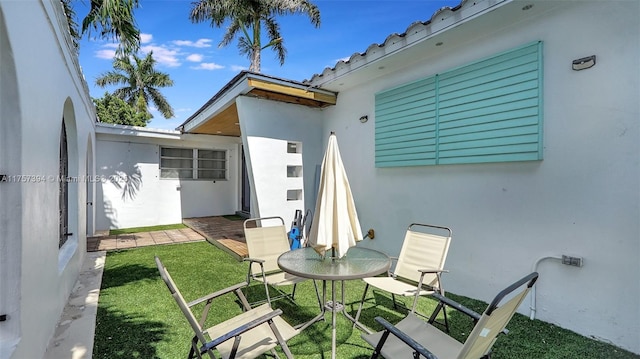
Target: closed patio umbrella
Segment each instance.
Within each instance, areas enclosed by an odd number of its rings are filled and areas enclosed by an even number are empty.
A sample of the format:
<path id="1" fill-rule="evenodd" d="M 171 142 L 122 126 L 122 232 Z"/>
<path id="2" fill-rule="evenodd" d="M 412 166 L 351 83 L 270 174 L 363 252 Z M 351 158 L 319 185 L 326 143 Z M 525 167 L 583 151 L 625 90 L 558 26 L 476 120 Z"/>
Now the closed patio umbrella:
<path id="1" fill-rule="evenodd" d="M 349 248 L 356 245 L 356 241 L 360 241 L 363 237 L 347 175 L 340 156 L 336 135 L 332 133 L 329 138 L 327 148 L 322 163 L 320 181 L 312 225 L 309 235 L 309 243 L 320 255 L 324 256 L 327 250 L 333 249 L 338 258 L 343 257 Z"/>

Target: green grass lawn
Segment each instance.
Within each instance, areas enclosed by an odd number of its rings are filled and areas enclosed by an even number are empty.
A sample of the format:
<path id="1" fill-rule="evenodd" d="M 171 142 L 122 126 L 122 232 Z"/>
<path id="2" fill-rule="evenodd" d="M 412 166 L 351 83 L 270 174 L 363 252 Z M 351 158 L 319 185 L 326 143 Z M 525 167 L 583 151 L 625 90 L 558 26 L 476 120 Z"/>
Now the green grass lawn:
<path id="1" fill-rule="evenodd" d="M 193 332 L 160 278 L 154 263 L 154 254 L 160 257 L 187 301 L 246 280 L 247 264 L 239 262 L 207 242 L 194 243 L 146 247 L 108 253 L 100 294 L 93 357 L 106 359 L 125 358 L 185 358 Z M 510 334 L 500 337 L 494 346 L 494 359 L 513 358 L 567 358 L 636 358 L 640 357 L 610 345 L 587 338 L 545 322 L 533 320 L 517 313 L 508 326 Z M 296 358 L 329 358 L 331 348 L 331 320 L 328 312 L 326 321 L 313 324 L 287 343 Z M 311 282 L 307 281 L 298 285 L 295 305 L 286 299 L 273 302 L 275 308 L 283 309 L 283 317 L 293 325 L 302 323 L 314 317 L 319 311 Z M 360 331 L 352 328 L 351 322 L 338 314 L 337 343 L 337 357 L 365 359 L 371 355 L 372 348 L 360 338 Z M 392 310 L 391 298 L 386 294 L 371 289 L 360 321 L 376 330 L 380 328 L 373 318 L 380 315 L 392 322 L 400 321 L 407 313 Z M 240 308 L 230 296 L 214 302 L 208 325 L 225 320 L 240 313 Z M 346 304 L 349 311 L 354 315 L 365 286 L 362 281 L 346 281 Z M 449 311 L 453 336 L 462 342 L 473 326 L 469 319 Z M 486 303 L 447 293 L 450 297 L 479 312 L 485 309 Z M 247 292 L 250 301 L 264 298 L 263 286 L 254 282 Z M 430 314 L 436 303 L 426 298 L 419 301 L 419 311 Z"/>

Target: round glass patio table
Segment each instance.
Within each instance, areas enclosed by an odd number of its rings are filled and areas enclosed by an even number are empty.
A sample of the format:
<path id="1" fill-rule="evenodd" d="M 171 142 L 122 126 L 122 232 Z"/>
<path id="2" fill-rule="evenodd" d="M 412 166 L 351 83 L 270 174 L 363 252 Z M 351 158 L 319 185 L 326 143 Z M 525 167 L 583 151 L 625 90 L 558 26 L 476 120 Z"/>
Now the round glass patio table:
<path id="1" fill-rule="evenodd" d="M 323 259 L 313 248 L 309 247 L 293 250 L 283 253 L 277 260 L 279 267 L 284 271 L 297 276 L 306 278 L 322 280 L 342 280 L 359 279 L 378 275 L 387 271 L 390 267 L 390 258 L 384 253 L 371 249 L 359 247 L 353 247 L 348 250 L 345 256 L 333 259 L 327 256 Z"/>
<path id="2" fill-rule="evenodd" d="M 323 259 L 311 246 L 299 249 L 288 251 L 279 256 L 277 262 L 282 271 L 301 277 L 323 281 L 323 303 L 326 296 L 326 281 L 331 281 L 331 301 L 322 307 L 321 313 L 310 321 L 302 325 L 301 330 L 316 322 L 323 319 L 327 308 L 332 312 L 332 358 L 336 358 L 336 312 L 340 311 L 346 317 L 363 330 L 370 331 L 360 324 L 348 313 L 344 309 L 344 280 L 360 279 L 375 276 L 388 271 L 391 264 L 390 258 L 384 253 L 371 249 L 359 247 L 351 247 L 342 258 L 333 258 L 327 255 Z M 335 281 L 342 281 L 341 299 L 341 304 L 335 301 Z"/>

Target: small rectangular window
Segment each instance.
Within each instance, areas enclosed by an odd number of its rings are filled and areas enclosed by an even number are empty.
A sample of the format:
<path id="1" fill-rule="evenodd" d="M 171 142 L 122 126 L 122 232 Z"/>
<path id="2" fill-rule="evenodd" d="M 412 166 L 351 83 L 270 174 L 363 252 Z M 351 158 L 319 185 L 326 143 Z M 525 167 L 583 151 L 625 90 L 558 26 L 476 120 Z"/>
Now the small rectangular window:
<path id="1" fill-rule="evenodd" d="M 287 201 L 294 201 L 301 200 L 302 198 L 302 190 L 300 189 L 296 189 L 298 190 L 287 190 Z"/>
<path id="2" fill-rule="evenodd" d="M 287 145 L 287 153 L 302 153 L 301 143 L 292 142 L 288 142 Z"/>
<path id="3" fill-rule="evenodd" d="M 302 166 L 287 166 L 287 177 L 302 177 Z"/>

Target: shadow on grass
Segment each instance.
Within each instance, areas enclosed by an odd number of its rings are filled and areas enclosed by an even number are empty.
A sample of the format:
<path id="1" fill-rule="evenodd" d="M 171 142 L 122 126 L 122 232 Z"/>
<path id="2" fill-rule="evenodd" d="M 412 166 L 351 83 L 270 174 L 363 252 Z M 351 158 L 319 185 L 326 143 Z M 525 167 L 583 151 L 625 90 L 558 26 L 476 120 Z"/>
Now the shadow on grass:
<path id="1" fill-rule="evenodd" d="M 108 267 L 104 269 L 103 278 L 101 286 L 103 290 L 105 289 L 122 286 L 132 282 L 147 280 L 157 280 L 158 276 L 158 271 L 156 267 L 151 267 L 139 264 L 128 264 L 124 265 L 120 265 L 113 267 Z"/>
<path id="2" fill-rule="evenodd" d="M 158 355 L 155 344 L 162 341 L 167 332 L 167 328 L 162 322 L 146 320 L 144 317 L 128 315 L 116 310 L 107 307 L 99 306 L 97 314 L 95 338 L 93 352 L 93 359 L 102 358 L 106 359 L 119 358 L 140 358 L 151 359 L 162 358 Z"/>
<path id="3" fill-rule="evenodd" d="M 380 316 L 392 323 L 396 323 L 405 317 L 409 310 L 403 309 L 405 301 L 397 298 L 398 308 L 394 310 L 393 302 L 390 294 L 381 292 L 377 290 L 371 290 L 363 305 L 363 308 L 360 315 L 359 322 L 374 331 L 380 330 L 383 328 L 375 321 L 375 317 Z M 360 304 L 360 300 L 356 302 L 347 303 L 347 307 L 350 308 L 350 313 L 354 318 Z"/>

